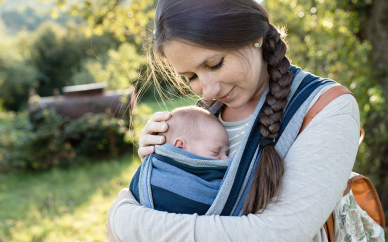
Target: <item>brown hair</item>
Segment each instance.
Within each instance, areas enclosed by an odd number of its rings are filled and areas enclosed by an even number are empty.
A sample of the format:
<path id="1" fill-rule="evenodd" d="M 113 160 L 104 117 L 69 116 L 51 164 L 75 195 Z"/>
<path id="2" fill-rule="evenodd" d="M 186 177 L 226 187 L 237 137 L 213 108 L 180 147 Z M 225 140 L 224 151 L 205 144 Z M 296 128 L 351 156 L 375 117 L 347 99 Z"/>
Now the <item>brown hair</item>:
<path id="1" fill-rule="evenodd" d="M 188 85 L 173 70 L 164 55 L 163 50 L 164 44 L 170 40 L 187 41 L 208 49 L 233 51 L 252 44 L 263 36 L 262 54 L 264 59 L 268 64 L 267 71 L 270 77 L 269 84 L 269 92 L 266 98 L 262 113 L 259 118 L 261 125 L 260 131 L 263 136 L 270 136 L 276 139 L 281 126 L 280 121 L 283 115 L 283 109 L 286 105 L 292 79 L 292 75 L 289 71 L 290 63 L 286 56 L 287 47 L 276 27 L 270 24 L 268 14 L 258 3 L 252 0 L 159 0 L 155 15 L 155 23 L 153 52 L 154 56 L 152 66 L 155 80 L 155 65 L 165 79 L 173 81 L 174 85 L 187 87 Z M 272 145 L 263 148 L 261 159 L 254 174 L 254 179 L 244 205 L 244 214 L 263 212 L 274 196 L 278 195 L 284 170 L 284 161 Z"/>
<path id="2" fill-rule="evenodd" d="M 223 127 L 221 123 L 215 116 L 205 109 L 194 106 L 185 106 L 187 107 L 182 107 L 174 109 L 171 113 L 172 117 L 168 120 L 166 122 L 169 128 L 166 132 L 159 134 L 166 137 L 166 143 L 173 145 L 172 143 L 175 138 L 179 136 L 188 137 L 186 138 L 193 137 L 199 134 L 200 131 L 199 128 L 207 122 L 213 122 L 218 124 Z"/>

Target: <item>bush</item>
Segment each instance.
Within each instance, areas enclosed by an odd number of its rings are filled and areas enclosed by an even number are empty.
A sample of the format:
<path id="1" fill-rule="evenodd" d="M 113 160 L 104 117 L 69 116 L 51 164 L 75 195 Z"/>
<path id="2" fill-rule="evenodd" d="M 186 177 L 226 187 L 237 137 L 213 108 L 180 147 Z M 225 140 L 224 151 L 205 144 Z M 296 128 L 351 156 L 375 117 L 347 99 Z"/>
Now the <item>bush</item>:
<path id="1" fill-rule="evenodd" d="M 82 156 L 97 157 L 116 156 L 126 151 L 130 148 L 129 144 L 125 142 L 125 136 L 129 131 L 129 118 L 112 118 L 110 114 L 105 113 L 99 114 L 94 114 L 88 113 L 78 119 L 74 120 L 59 115 L 52 109 L 45 109 L 30 119 L 26 112 L 16 114 L 14 113 L 0 114 L 0 150 L 0 173 L 18 170 L 32 169 L 33 170 L 43 170 L 51 168 L 55 166 L 71 166 L 75 163 L 80 162 Z"/>

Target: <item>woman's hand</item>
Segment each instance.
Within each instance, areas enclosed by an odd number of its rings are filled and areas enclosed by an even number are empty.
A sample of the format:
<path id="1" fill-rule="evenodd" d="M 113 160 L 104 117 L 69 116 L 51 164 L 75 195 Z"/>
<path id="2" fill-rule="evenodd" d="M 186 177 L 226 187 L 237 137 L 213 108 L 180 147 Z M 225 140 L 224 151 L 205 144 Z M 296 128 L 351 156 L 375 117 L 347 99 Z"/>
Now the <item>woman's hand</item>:
<path id="1" fill-rule="evenodd" d="M 106 235 L 109 241 L 110 242 L 116 242 L 110 226 L 110 222 L 112 211 L 114 211 L 114 210 L 119 202 L 123 200 L 128 198 L 131 199 L 135 199 L 131 192 L 130 192 L 128 188 L 124 188 L 119 192 L 118 196 L 114 202 L 113 202 L 112 206 L 108 209 L 107 213 L 108 215 L 108 219 L 105 224 L 106 228 Z"/>
<path id="2" fill-rule="evenodd" d="M 171 113 L 167 112 L 156 112 L 152 117 L 147 123 L 144 129 L 142 130 L 140 139 L 139 140 L 139 145 L 138 154 L 142 161 L 145 156 L 149 155 L 155 151 L 155 145 L 159 144 L 163 144 L 165 141 L 165 137 L 160 135 L 156 135 L 157 133 L 162 132 L 166 132 L 168 128 L 168 124 L 161 121 L 166 121 L 171 117 Z"/>

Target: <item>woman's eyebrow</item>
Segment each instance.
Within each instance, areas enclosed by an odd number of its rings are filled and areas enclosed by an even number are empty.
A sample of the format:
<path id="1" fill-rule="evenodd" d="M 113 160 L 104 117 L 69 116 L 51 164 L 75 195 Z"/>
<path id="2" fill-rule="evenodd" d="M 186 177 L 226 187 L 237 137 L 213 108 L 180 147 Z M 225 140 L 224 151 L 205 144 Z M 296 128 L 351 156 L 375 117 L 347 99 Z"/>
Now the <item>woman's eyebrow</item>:
<path id="1" fill-rule="evenodd" d="M 197 69 L 204 65 L 210 60 L 215 57 L 219 55 L 220 54 L 216 54 L 214 55 L 213 55 L 207 58 L 199 64 L 196 68 Z M 188 72 L 178 72 L 179 75 L 184 75 L 190 73 Z"/>

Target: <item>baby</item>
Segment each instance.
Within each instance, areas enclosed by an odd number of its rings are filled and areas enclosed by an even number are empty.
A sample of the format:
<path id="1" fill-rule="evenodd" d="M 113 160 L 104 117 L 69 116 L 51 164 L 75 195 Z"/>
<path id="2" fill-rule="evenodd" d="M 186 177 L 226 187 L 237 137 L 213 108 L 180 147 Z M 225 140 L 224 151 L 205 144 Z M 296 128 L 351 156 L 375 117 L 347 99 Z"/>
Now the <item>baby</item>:
<path id="1" fill-rule="evenodd" d="M 172 115 L 170 119 L 165 122 L 168 124 L 168 131 L 160 134 L 166 137 L 166 144 L 160 146 L 156 146 L 156 152 L 146 157 L 132 179 L 130 186 L 130 190 L 141 205 L 161 211 L 165 211 L 175 213 L 198 214 L 203 215 L 207 212 L 216 197 L 223 178 L 226 172 L 230 162 L 228 158 L 229 146 L 229 141 L 227 132 L 219 120 L 211 113 L 201 108 L 193 106 L 174 109 L 171 113 Z"/>
<path id="2" fill-rule="evenodd" d="M 172 112 L 172 117 L 166 121 L 169 127 L 166 133 L 160 133 L 166 137 L 166 143 L 200 156 L 213 159 L 227 159 L 229 148 L 228 149 L 229 142 L 228 135 L 224 127 L 218 119 L 212 114 L 210 112 L 195 106 L 188 106 L 175 109 Z"/>

